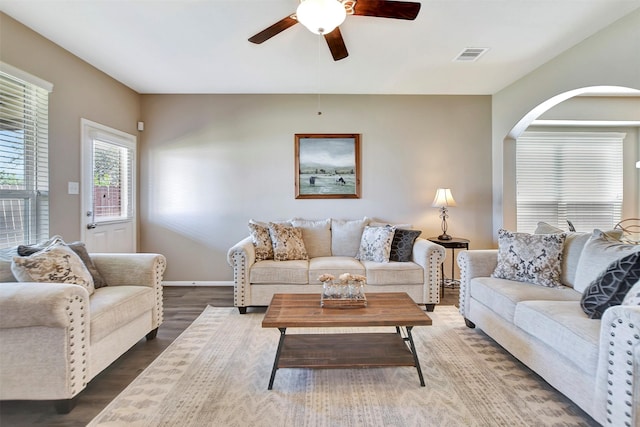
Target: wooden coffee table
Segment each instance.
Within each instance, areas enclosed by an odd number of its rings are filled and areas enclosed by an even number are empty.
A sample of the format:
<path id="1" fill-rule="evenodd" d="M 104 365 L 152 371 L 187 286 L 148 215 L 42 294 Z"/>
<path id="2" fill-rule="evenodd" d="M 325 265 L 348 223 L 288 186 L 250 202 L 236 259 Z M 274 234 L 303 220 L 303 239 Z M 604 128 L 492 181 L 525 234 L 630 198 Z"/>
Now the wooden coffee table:
<path id="1" fill-rule="evenodd" d="M 366 293 L 367 306 L 360 308 L 321 308 L 319 294 L 275 294 L 262 322 L 262 328 L 279 328 L 280 338 L 269 382 L 268 389 L 272 389 L 276 373 L 279 368 L 343 368 L 366 367 L 411 366 L 416 367 L 421 387 L 425 385 L 411 331 L 414 326 L 426 326 L 432 324 L 432 320 L 405 292 L 396 293 Z M 313 328 L 350 327 L 378 327 L 389 326 L 395 327 L 395 332 L 294 334 L 286 334 L 287 328 L 309 327 Z"/>

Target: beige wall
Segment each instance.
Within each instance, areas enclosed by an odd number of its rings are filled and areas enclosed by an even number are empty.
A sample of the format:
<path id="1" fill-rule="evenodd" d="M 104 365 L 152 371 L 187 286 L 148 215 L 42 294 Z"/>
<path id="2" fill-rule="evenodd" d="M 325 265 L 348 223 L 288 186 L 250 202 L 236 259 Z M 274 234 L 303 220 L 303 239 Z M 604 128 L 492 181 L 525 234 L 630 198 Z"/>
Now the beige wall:
<path id="1" fill-rule="evenodd" d="M 140 95 L 4 14 L 0 12 L 0 60 L 49 82 L 55 86 L 49 100 L 49 153 L 50 175 L 50 233 L 62 235 L 68 242 L 80 239 L 80 195 L 67 195 L 68 181 L 81 182 L 80 146 L 80 121 L 82 117 L 136 135 L 136 124 L 140 116 Z"/>
<path id="2" fill-rule="evenodd" d="M 411 223 L 427 237 L 440 234 L 438 212 L 431 204 L 437 187 L 450 187 L 459 206 L 450 210 L 450 234 L 470 238 L 473 249 L 491 245 L 491 98 L 487 96 L 399 96 L 323 95 L 320 99 L 312 95 L 144 95 L 141 101 L 146 130 L 142 133 L 141 186 L 141 250 L 163 252 L 168 258 L 167 280 L 185 280 L 204 281 L 231 280 L 232 272 L 226 261 L 227 249 L 248 234 L 248 219 L 269 220 L 293 218 L 357 218 L 368 216 L 395 222 Z M 361 199 L 317 200 L 296 200 L 294 196 L 294 133 L 361 133 L 362 195 Z M 318 104 L 323 114 L 317 115 Z"/>
<path id="3" fill-rule="evenodd" d="M 493 165 L 494 231 L 503 226 L 515 230 L 515 143 L 508 136 L 516 124 L 532 110 L 549 99 L 567 92 L 587 87 L 602 86 L 616 86 L 640 90 L 640 9 L 599 32 L 540 67 L 536 70 L 494 95 L 492 101 Z M 638 174 L 638 169 L 625 171 L 630 174 Z"/>

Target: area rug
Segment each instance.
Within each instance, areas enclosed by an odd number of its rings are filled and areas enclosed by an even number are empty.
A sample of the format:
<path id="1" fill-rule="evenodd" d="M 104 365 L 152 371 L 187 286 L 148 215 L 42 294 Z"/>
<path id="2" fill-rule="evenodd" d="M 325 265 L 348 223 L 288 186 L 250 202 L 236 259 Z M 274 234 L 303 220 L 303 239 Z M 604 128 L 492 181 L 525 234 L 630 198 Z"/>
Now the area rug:
<path id="1" fill-rule="evenodd" d="M 240 315 L 236 309 L 208 307 L 179 337 L 88 425 L 95 426 L 393 426 L 587 426 L 598 425 L 576 406 L 478 330 L 468 329 L 454 306 L 438 306 L 431 315 L 433 326 L 413 328 L 413 332 L 426 384 L 421 388 L 415 367 L 352 369 L 278 369 L 272 391 L 267 388 L 279 336 L 278 329 L 262 329 L 261 322 L 264 314 L 260 312 Z M 343 332 L 348 329 L 340 328 L 328 332 Z M 310 331 L 289 329 L 293 333 Z"/>

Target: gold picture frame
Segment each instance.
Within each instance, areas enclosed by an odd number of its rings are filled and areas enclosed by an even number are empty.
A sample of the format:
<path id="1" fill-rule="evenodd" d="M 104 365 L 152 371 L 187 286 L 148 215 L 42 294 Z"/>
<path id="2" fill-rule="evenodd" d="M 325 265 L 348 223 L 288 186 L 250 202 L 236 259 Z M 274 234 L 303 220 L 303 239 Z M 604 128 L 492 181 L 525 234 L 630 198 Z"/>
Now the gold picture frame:
<path id="1" fill-rule="evenodd" d="M 360 156 L 360 134 L 295 134 L 295 199 L 355 199 L 360 198 L 361 190 L 360 173 L 361 169 Z"/>

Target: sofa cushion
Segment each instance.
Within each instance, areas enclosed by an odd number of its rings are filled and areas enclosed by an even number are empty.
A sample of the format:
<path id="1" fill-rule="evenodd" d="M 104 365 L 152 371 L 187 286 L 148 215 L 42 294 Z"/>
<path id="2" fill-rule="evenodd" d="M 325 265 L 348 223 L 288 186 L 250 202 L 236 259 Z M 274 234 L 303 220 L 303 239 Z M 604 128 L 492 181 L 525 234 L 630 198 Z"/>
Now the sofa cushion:
<path id="1" fill-rule="evenodd" d="M 152 287 L 142 286 L 125 286 L 110 286 L 101 288 L 96 290 L 90 299 L 90 340 L 92 344 L 100 340 L 114 331 L 122 327 L 145 312 L 152 310 L 155 305 L 155 292 Z"/>
<path id="2" fill-rule="evenodd" d="M 323 274 L 330 274 L 337 278 L 343 273 L 347 273 L 359 275 L 365 275 L 365 269 L 362 263 L 352 257 L 347 257 L 334 256 L 330 257 L 320 257 L 309 259 L 309 265 L 308 282 L 311 284 L 320 284 L 318 277 Z"/>
<path id="3" fill-rule="evenodd" d="M 313 220 L 297 219 L 291 219 L 291 224 L 295 227 L 301 229 L 304 243 L 309 258 L 331 256 L 331 219 L 319 220 Z"/>
<path id="4" fill-rule="evenodd" d="M 366 272 L 367 284 L 372 285 L 388 285 L 411 284 L 419 284 L 424 282 L 424 271 L 419 265 L 413 262 L 395 262 L 381 263 L 369 261 L 362 261 Z"/>
<path id="5" fill-rule="evenodd" d="M 273 244 L 274 260 L 278 261 L 301 260 L 306 260 L 308 257 L 302 236 L 302 232 L 301 229 L 288 225 L 273 223 L 269 223 L 269 233 Z"/>
<path id="6" fill-rule="evenodd" d="M 396 228 L 392 242 L 390 255 L 389 259 L 390 261 L 407 262 L 411 261 L 412 257 L 414 243 L 417 238 L 421 234 L 421 230 L 412 230 Z"/>
<path id="7" fill-rule="evenodd" d="M 366 217 L 358 220 L 343 220 L 331 219 L 331 237 L 332 241 L 331 246 L 331 254 L 334 256 L 340 256 L 355 257 L 358 253 L 361 239 L 364 228 L 370 220 Z"/>
<path id="8" fill-rule="evenodd" d="M 487 277 L 479 277 L 471 280 L 470 287 L 470 297 L 478 301 L 491 309 L 509 322 L 513 322 L 516 305 L 522 301 L 539 300 L 550 301 L 559 300 L 580 302 L 581 294 L 568 287 L 564 287 L 550 288 L 522 282 L 510 280 Z"/>
<path id="9" fill-rule="evenodd" d="M 606 235 L 606 233 L 596 229 L 586 243 L 581 254 L 576 273 L 576 282 L 574 288 L 581 293 L 585 291 L 590 284 L 614 261 L 634 252 L 640 251 L 640 245 L 625 244 Z"/>
<path id="10" fill-rule="evenodd" d="M 83 262 L 75 252 L 63 243 L 56 243 L 41 251 L 26 257 L 15 256 L 13 260 L 11 267 L 13 273 L 17 280 L 23 282 L 46 282 L 76 284 L 85 287 L 91 296 L 94 291 L 93 278 Z"/>
<path id="11" fill-rule="evenodd" d="M 597 371 L 597 366 L 599 351 L 600 322 L 589 318 L 583 313 L 578 301 L 524 301 L 517 305 L 514 318 L 515 325 L 546 344 L 569 360 L 585 372 L 594 375 Z"/>
<path id="12" fill-rule="evenodd" d="M 620 305 L 629 291 L 640 279 L 640 252 L 635 252 L 611 263 L 603 273 L 590 284 L 583 294 L 581 301 L 581 306 L 584 312 L 592 319 L 600 319 L 607 308 L 616 305 Z"/>
<path id="13" fill-rule="evenodd" d="M 278 261 L 272 260 L 265 260 L 255 263 L 251 268 L 249 274 L 250 283 L 255 284 L 308 284 L 308 279 L 309 261 L 305 260 Z"/>
<path id="14" fill-rule="evenodd" d="M 562 234 L 541 234 L 515 233 L 500 228 L 498 235 L 498 263 L 491 277 L 515 280 L 550 287 L 561 286 L 560 277 L 562 254 L 566 236 Z"/>

